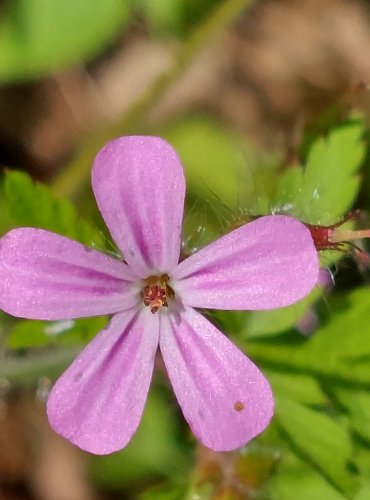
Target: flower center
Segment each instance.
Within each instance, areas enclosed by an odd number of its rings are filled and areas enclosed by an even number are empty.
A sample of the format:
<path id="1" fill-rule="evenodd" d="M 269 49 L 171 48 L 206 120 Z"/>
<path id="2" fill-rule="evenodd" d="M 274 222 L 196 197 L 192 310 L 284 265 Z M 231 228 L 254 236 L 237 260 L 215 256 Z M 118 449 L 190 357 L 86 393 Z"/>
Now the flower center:
<path id="1" fill-rule="evenodd" d="M 144 280 L 145 285 L 141 292 L 141 297 L 143 302 L 145 306 L 150 307 L 151 313 L 154 314 L 164 307 L 168 308 L 168 300 L 174 298 L 175 294 L 172 288 L 168 285 L 169 277 L 167 274 L 165 274 L 158 276 L 150 276 Z"/>

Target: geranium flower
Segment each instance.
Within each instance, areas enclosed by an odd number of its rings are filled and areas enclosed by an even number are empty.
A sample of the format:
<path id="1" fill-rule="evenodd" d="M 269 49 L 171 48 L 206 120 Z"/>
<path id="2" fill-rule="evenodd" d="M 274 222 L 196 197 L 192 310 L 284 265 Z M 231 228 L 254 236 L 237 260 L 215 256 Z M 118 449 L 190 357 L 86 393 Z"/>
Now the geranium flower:
<path id="1" fill-rule="evenodd" d="M 272 416 L 274 403 L 269 383 L 255 365 L 210 322 L 193 307 L 232 310 L 270 309 L 289 305 L 305 296 L 316 285 L 318 270 L 317 253 L 308 229 L 295 219 L 285 216 L 267 216 L 236 229 L 179 263 L 185 184 L 182 166 L 174 150 L 162 138 L 134 136 L 116 139 L 106 145 L 96 157 L 92 174 L 92 185 L 100 212 L 125 260 L 118 260 L 61 236 L 40 229 L 24 228 L 12 230 L 0 240 L 1 306 L 7 313 L 24 318 L 51 320 L 113 314 L 109 325 L 95 337 L 54 385 L 47 403 L 48 418 L 54 430 L 82 449 L 98 454 L 107 454 L 123 448 L 137 429 L 144 408 L 158 346 L 182 411 L 193 432 L 204 445 L 217 451 L 235 449 L 244 445 L 267 426 Z"/>

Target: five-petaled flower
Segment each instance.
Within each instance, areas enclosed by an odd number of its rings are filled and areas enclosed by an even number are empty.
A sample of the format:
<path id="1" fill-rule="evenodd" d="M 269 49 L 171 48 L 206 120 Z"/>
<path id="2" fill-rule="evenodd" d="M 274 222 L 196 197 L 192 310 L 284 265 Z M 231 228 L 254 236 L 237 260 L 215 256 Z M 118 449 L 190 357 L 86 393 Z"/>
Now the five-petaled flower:
<path id="1" fill-rule="evenodd" d="M 40 229 L 21 228 L 10 231 L 0 241 L 1 308 L 12 315 L 26 318 L 52 320 L 113 314 L 109 325 L 95 337 L 54 385 L 47 403 L 48 418 L 54 430 L 81 448 L 97 454 L 106 454 L 124 447 L 137 429 L 144 408 L 158 346 L 182 411 L 193 432 L 204 445 L 217 451 L 237 449 L 264 430 L 272 417 L 274 402 L 269 384 L 257 367 L 211 323 L 194 308 L 241 310 L 270 309 L 290 305 L 304 296 L 317 284 L 318 258 L 309 230 L 299 221 L 287 216 L 266 216 L 236 229 L 179 263 L 185 184 L 182 166 L 173 148 L 161 138 L 133 136 L 112 140 L 100 151 L 93 166 L 92 184 L 99 209 L 124 259 L 116 259 L 61 236 Z"/>

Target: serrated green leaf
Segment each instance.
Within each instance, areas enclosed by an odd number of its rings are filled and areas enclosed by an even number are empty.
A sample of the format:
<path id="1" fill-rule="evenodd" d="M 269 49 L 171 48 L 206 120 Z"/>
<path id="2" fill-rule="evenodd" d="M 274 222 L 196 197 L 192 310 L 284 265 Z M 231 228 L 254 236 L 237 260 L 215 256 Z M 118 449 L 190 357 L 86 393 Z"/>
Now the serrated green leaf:
<path id="1" fill-rule="evenodd" d="M 38 227 L 52 231 L 71 238 L 92 247 L 104 249 L 103 239 L 98 229 L 97 229 L 79 217 L 74 207 L 68 200 L 56 198 L 47 186 L 35 182 L 25 173 L 14 171 L 7 171 L 4 176 L 3 192 L 7 203 L 5 207 L 15 226 L 19 226 Z"/>
<path id="2" fill-rule="evenodd" d="M 366 148 L 362 138 L 364 132 L 362 122 L 358 120 L 352 120 L 334 128 L 326 138 L 319 138 L 312 145 L 309 151 L 305 171 L 302 179 L 299 174 L 289 171 L 280 179 L 278 191 L 282 197 L 282 201 L 278 200 L 282 208 L 287 203 L 287 212 L 306 222 L 313 223 L 328 224 L 332 223 L 349 210 L 359 190 L 360 181 L 357 172 L 365 156 Z M 293 197 L 292 189 L 298 190 Z"/>
<path id="3" fill-rule="evenodd" d="M 18 321 L 7 337 L 6 342 L 8 348 L 13 350 L 26 349 L 58 344 L 69 346 L 86 344 L 100 330 L 106 325 L 107 321 L 106 317 L 98 317 L 94 318 L 85 318 L 74 320 L 54 321 L 54 322 L 30 320 L 24 320 Z"/>
<path id="4" fill-rule="evenodd" d="M 0 24 L 0 44 L 1 48 L 0 69 L 0 81 L 34 78 L 48 72 L 58 70 L 87 59 L 101 50 L 127 22 L 129 11 L 129 3 L 122 0 L 87 1 L 83 0 L 13 0 L 2 5 Z"/>
<path id="5" fill-rule="evenodd" d="M 351 495 L 356 491 L 357 485 L 356 477 L 348 470 L 351 464 L 352 448 L 350 437 L 348 431 L 336 421 L 323 413 L 312 409 L 300 403 L 287 398 L 282 398 L 277 401 L 276 420 L 292 445 L 294 451 L 311 464 L 340 491 L 347 495 Z"/>
<path id="6" fill-rule="evenodd" d="M 297 194 L 301 192 L 304 181 L 304 175 L 303 170 L 299 167 L 292 167 L 287 170 L 281 175 L 278 183 L 276 195 L 275 196 L 277 205 L 282 212 L 290 212 L 294 207 L 294 202 L 297 197 Z"/>

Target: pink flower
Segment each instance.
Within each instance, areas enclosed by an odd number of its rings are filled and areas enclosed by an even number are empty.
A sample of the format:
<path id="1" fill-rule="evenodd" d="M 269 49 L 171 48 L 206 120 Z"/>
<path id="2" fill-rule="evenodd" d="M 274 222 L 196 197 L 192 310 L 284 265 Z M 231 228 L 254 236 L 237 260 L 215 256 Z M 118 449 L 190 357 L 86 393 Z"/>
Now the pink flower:
<path id="1" fill-rule="evenodd" d="M 270 309 L 289 305 L 305 296 L 316 284 L 318 271 L 317 253 L 308 229 L 295 219 L 285 216 L 267 216 L 240 227 L 179 263 L 185 184 L 182 166 L 174 150 L 164 140 L 154 137 L 123 137 L 108 143 L 96 157 L 92 174 L 92 185 L 99 208 L 114 239 L 126 261 L 118 260 L 63 237 L 40 229 L 22 228 L 11 231 L 0 240 L 1 305 L 6 312 L 19 317 L 50 320 L 112 314 L 112 319 L 106 328 L 98 334 L 54 385 L 47 404 L 49 421 L 54 430 L 82 449 L 98 454 L 107 454 L 123 448 L 137 429 L 144 408 L 158 345 L 179 404 L 193 432 L 204 445 L 216 451 L 237 449 L 264 430 L 273 415 L 273 398 L 269 384 L 258 368 L 212 324 L 194 308 L 212 308 L 229 310 Z"/>

